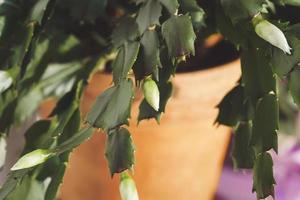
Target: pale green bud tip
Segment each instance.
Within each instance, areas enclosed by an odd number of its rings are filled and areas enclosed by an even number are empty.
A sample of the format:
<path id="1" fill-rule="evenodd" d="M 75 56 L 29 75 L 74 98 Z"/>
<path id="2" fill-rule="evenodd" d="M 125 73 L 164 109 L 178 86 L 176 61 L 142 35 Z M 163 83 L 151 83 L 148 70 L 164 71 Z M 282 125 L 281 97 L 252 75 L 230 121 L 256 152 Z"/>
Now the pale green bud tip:
<path id="1" fill-rule="evenodd" d="M 13 80 L 11 77 L 8 72 L 0 70 L 0 93 L 4 91 L 12 84 Z"/>
<path id="2" fill-rule="evenodd" d="M 11 171 L 13 171 L 33 167 L 40 164 L 44 162 L 51 156 L 52 156 L 52 153 L 48 150 L 40 149 L 38 149 L 36 150 L 24 155 L 24 156 L 19 159 L 11 169 Z"/>
<path id="3" fill-rule="evenodd" d="M 300 1 L 298 0 L 283 0 L 283 3 L 289 5 L 296 6 L 300 6 Z"/>
<path id="4" fill-rule="evenodd" d="M 138 193 L 136 187 L 136 186 L 133 179 L 125 172 L 124 171 L 121 175 L 121 181 L 119 187 L 120 192 L 122 200 L 139 200 Z"/>
<path id="5" fill-rule="evenodd" d="M 159 90 L 156 83 L 151 78 L 147 78 L 144 80 L 143 87 L 142 85 L 144 95 L 146 100 L 151 106 L 154 110 L 158 111 L 159 110 L 160 96 Z"/>
<path id="6" fill-rule="evenodd" d="M 277 47 L 283 51 L 285 52 L 283 53 L 291 54 L 291 49 L 289 45 L 285 36 L 281 30 L 271 23 L 266 20 L 261 20 L 260 22 L 255 25 L 255 31 L 259 37 L 260 37 L 274 46 Z"/>

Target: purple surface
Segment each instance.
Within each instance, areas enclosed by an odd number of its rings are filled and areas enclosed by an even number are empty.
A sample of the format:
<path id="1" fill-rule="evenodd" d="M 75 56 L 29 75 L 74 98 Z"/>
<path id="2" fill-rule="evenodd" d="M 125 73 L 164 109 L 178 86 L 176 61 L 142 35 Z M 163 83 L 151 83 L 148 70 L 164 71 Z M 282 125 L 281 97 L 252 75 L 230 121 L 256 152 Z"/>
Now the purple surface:
<path id="1" fill-rule="evenodd" d="M 283 147 L 278 156 L 272 152 L 272 156 L 274 161 L 274 174 L 277 184 L 275 188 L 275 196 L 276 200 L 300 200 L 300 144 L 294 141 L 292 143 L 290 142 Z M 256 195 L 251 193 L 252 189 L 252 173 L 249 171 L 234 171 L 231 166 L 224 166 L 219 185 L 216 195 L 216 200 L 256 200 Z M 270 196 L 268 199 L 272 199 Z"/>

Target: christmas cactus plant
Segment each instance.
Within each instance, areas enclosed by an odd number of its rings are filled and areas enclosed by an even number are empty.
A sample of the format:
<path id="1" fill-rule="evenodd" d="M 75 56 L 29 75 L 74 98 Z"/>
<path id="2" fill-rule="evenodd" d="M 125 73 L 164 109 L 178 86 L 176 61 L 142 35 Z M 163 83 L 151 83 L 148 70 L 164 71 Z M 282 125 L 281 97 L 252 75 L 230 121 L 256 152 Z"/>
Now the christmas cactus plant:
<path id="1" fill-rule="evenodd" d="M 300 0 L 214 0 L 199 2 L 195 0 L 54 0 L 0 0 L 0 118 L 1 148 L 3 152 L 12 128 L 25 122 L 34 115 L 44 99 L 51 97 L 57 98 L 56 106 L 48 118 L 35 121 L 25 132 L 26 141 L 22 155 L 12 168 L 0 190 L 0 199 L 32 200 L 39 199 L 54 200 L 64 175 L 70 152 L 90 137 L 96 130 L 101 129 L 106 135 L 106 156 L 111 175 L 120 173 L 120 192 L 123 200 L 139 199 L 133 180 L 125 171 L 134 168 L 134 144 L 127 128 L 136 87 L 142 89 L 144 97 L 139 107 L 138 121 L 154 118 L 158 123 L 172 93 L 172 79 L 179 64 L 195 54 L 194 44 L 196 39 L 202 40 L 214 33 L 220 33 L 240 51 L 242 76 L 235 86 L 218 105 L 219 113 L 215 123 L 229 126 L 234 129 L 235 142 L 232 154 L 236 169 L 253 169 L 253 190 L 257 195 L 257 199 L 262 199 L 274 194 L 273 164 L 269 150 L 278 151 L 277 138 L 279 115 L 278 93 L 277 86 L 280 81 L 286 84 L 295 103 L 300 106 L 300 14 Z M 82 116 L 80 109 L 80 100 L 91 76 L 97 71 L 102 70 L 104 66 L 109 66 L 113 76 L 113 85 L 99 95 L 87 116 Z M 113 60 L 111 65 L 107 64 L 109 60 Z"/>

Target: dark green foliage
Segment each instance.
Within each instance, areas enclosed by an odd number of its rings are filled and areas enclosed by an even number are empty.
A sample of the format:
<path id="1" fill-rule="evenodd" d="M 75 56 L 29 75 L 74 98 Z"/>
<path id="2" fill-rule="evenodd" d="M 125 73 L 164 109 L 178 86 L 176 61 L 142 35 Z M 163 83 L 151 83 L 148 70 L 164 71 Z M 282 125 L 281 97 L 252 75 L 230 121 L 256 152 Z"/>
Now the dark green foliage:
<path id="1" fill-rule="evenodd" d="M 156 30 L 147 30 L 143 35 L 140 42 L 141 42 L 141 50 L 136 63 L 133 69 L 137 80 L 141 80 L 147 76 L 153 74 L 154 78 L 158 80 L 159 73 L 158 71 L 158 67 L 161 67 L 160 59 L 159 44 L 159 39 Z"/>
<path id="2" fill-rule="evenodd" d="M 271 155 L 265 152 L 258 155 L 255 161 L 253 171 L 253 191 L 255 191 L 257 195 L 257 199 L 264 199 L 268 197 L 270 195 L 274 197 L 274 184 L 276 184 L 276 183 L 273 176 L 273 163 Z"/>
<path id="3" fill-rule="evenodd" d="M 238 122 L 240 120 L 242 120 L 242 113 L 244 109 L 245 105 L 244 92 L 244 88 L 240 85 L 238 85 L 229 92 L 222 100 L 217 107 L 219 108 L 219 113 L 215 122 L 221 124 L 234 127 Z"/>
<path id="4" fill-rule="evenodd" d="M 290 74 L 289 81 L 289 89 L 291 94 L 293 98 L 295 103 L 300 107 L 300 86 L 299 82 L 300 76 L 300 67 L 298 66 L 296 66 Z"/>
<path id="5" fill-rule="evenodd" d="M 113 65 L 113 79 L 115 83 L 115 84 L 119 84 L 119 82 L 120 82 L 127 79 L 128 72 L 129 72 L 132 67 L 134 63 L 137 58 L 139 47 L 140 46 L 138 42 L 125 42 L 123 46 L 121 46 L 117 56 L 112 65 Z"/>
<path id="6" fill-rule="evenodd" d="M 254 150 L 252 146 L 250 145 L 250 141 L 252 129 L 250 122 L 240 122 L 240 123 L 235 131 L 235 137 L 232 155 L 235 168 L 246 169 L 252 169 L 254 163 L 255 157 Z"/>
<path id="7" fill-rule="evenodd" d="M 133 145 L 131 136 L 127 129 L 123 128 L 119 128 L 108 132 L 108 137 L 106 142 L 105 155 L 108 161 L 109 166 L 111 175 L 112 177 L 115 173 L 119 173 L 127 169 L 131 169 L 133 167 L 134 161 L 134 147 Z"/>
<path id="8" fill-rule="evenodd" d="M 130 17 L 125 17 L 120 20 L 120 21 L 116 26 L 113 32 L 112 33 L 112 42 L 116 48 L 122 45 L 127 41 L 133 41 L 139 36 L 138 27 L 137 23 L 136 23 L 134 18 Z"/>
<path id="9" fill-rule="evenodd" d="M 263 11 L 263 7 L 262 5 L 267 1 L 263 0 L 220 0 L 225 12 L 227 15 L 231 20 L 233 24 L 236 24 L 244 20 L 248 20 L 253 17 L 253 16 L 259 12 Z"/>
<path id="10" fill-rule="evenodd" d="M 204 10 L 198 5 L 196 0 L 179 0 L 180 7 L 180 11 L 182 11 L 185 15 L 185 13 L 189 13 L 190 14 L 193 25 L 196 29 L 198 29 L 204 26 L 205 26 L 204 20 L 205 14 Z"/>
<path id="11" fill-rule="evenodd" d="M 168 49 L 169 55 L 171 58 L 174 57 L 180 57 L 186 55 L 193 54 L 193 56 L 195 52 L 194 47 L 194 42 L 196 38 L 190 18 L 188 15 L 184 15 L 180 16 L 173 16 L 165 22 L 162 26 L 162 34 L 166 42 Z"/>
<path id="12" fill-rule="evenodd" d="M 24 153 L 28 153 L 36 149 L 41 149 L 49 147 L 49 138 L 51 138 L 51 121 L 49 120 L 40 120 L 35 123 L 26 131 L 25 136 L 26 144 L 23 151 Z M 49 135 L 50 133 L 50 137 Z"/>
<path id="13" fill-rule="evenodd" d="M 298 38 L 291 34 L 288 34 L 287 37 L 289 43 L 292 48 L 292 55 L 288 56 L 283 53 L 280 49 L 273 49 L 273 53 L 271 61 L 273 67 L 275 72 L 279 75 L 278 76 L 282 78 L 288 75 L 288 74 L 300 61 L 300 38 Z"/>
<path id="14" fill-rule="evenodd" d="M 176 13 L 177 8 L 178 10 L 179 5 L 177 0 L 157 0 L 170 12 L 168 13 L 172 14 Z"/>
<path id="15" fill-rule="evenodd" d="M 54 200 L 65 171 L 70 151 L 91 137 L 94 127 L 103 129 L 107 136 L 106 156 L 112 175 L 132 168 L 134 163 L 134 146 L 130 134 L 124 126 L 128 125 L 135 89 L 147 80 L 153 79 L 159 90 L 159 108 L 157 112 L 144 99 L 140 102 L 138 121 L 154 118 L 159 121 L 166 108 L 167 101 L 172 95 L 172 78 L 179 62 L 195 54 L 196 33 L 203 39 L 218 30 L 241 52 L 242 77 L 238 84 L 225 96 L 218 106 L 219 112 L 216 122 L 233 127 L 236 133 L 233 154 L 234 163 L 237 168 L 254 168 L 253 191 L 257 192 L 257 198 L 264 198 L 274 194 L 274 181 L 272 169 L 272 157 L 266 152 L 272 149 L 277 150 L 278 115 L 279 110 L 276 78 L 288 82 L 288 89 L 296 104 L 300 105 L 299 88 L 299 62 L 300 28 L 295 16 L 283 16 L 276 8 L 289 10 L 289 5 L 296 9 L 299 4 L 297 0 L 226 0 L 208 1 L 204 11 L 195 0 L 146 0 L 125 1 L 89 0 L 5 0 L 0 3 L 0 129 L 1 137 L 7 135 L 12 127 L 23 123 L 35 113 L 44 99 L 51 97 L 58 100 L 55 108 L 47 119 L 35 122 L 25 133 L 26 143 L 22 155 L 23 160 L 33 152 L 50 154 L 28 168 L 10 172 L 5 183 L 0 190 L 0 199 L 39 199 Z M 81 126 L 80 100 L 89 77 L 112 59 L 113 86 L 101 93 L 85 119 L 89 125 Z M 270 21 L 282 31 L 292 49 L 290 56 L 261 38 L 255 32 L 255 20 L 257 16 Z M 41 183 L 48 178 L 52 178 L 47 188 L 41 188 Z M 289 18 L 293 18 L 292 23 L 288 23 Z"/>
<path id="16" fill-rule="evenodd" d="M 162 113 L 164 113 L 167 102 L 171 96 L 173 87 L 171 82 L 163 83 L 165 82 L 160 82 L 158 85 L 158 86 L 160 93 L 160 103 L 159 110 L 157 111 L 152 108 L 147 102 L 144 98 L 139 107 L 138 123 L 139 122 L 145 119 L 149 119 L 154 118 L 159 124 Z"/>
<path id="17" fill-rule="evenodd" d="M 273 74 L 271 66 L 268 64 L 268 60 L 266 58 L 267 55 L 265 54 L 263 49 L 256 49 L 252 46 L 242 51 L 241 59 L 242 71 L 242 81 L 244 85 L 246 96 L 249 96 L 253 104 L 255 105 L 257 100 L 267 94 L 271 91 L 276 91 L 276 82 L 274 74 Z"/>
<path id="18" fill-rule="evenodd" d="M 63 153 L 67 151 L 71 150 L 79 145 L 90 138 L 93 132 L 93 129 L 90 127 L 86 127 L 81 130 L 77 132 L 71 137 L 67 140 L 60 144 L 55 150 L 55 152 L 59 154 L 59 153 Z"/>
<path id="19" fill-rule="evenodd" d="M 278 101 L 276 95 L 273 93 L 269 93 L 269 94 L 260 99 L 257 104 L 255 112 L 255 116 L 253 122 L 253 130 L 251 138 L 251 142 L 257 155 L 259 153 L 265 152 L 271 149 L 275 150 L 277 153 L 277 134 L 279 118 Z"/>
<path id="20" fill-rule="evenodd" d="M 145 31 L 145 30 L 152 26 L 157 25 L 159 25 L 159 19 L 161 15 L 162 7 L 160 3 L 156 0 L 149 0 L 145 1 L 139 10 L 139 12 L 136 20 L 139 28 L 139 31 L 142 35 Z"/>
<path id="21" fill-rule="evenodd" d="M 99 96 L 96 101 L 92 108 L 91 112 L 89 114 L 87 119 L 88 123 L 95 127 L 100 128 L 106 131 L 117 127 L 124 124 L 128 124 L 128 119 L 130 115 L 131 102 L 133 97 L 133 84 L 131 80 L 125 80 L 120 83 L 120 85 L 114 86 L 108 89 Z"/>
<path id="22" fill-rule="evenodd" d="M 79 0 L 61 0 L 60 4 L 66 7 L 67 8 L 65 9 L 69 11 L 71 16 L 75 19 L 82 20 L 92 21 L 96 20 L 99 16 L 101 16 L 104 10 L 107 3 L 107 0 L 100 0 L 102 1 L 96 0 L 83 0 L 85 1 Z M 71 5 L 73 6 L 68 6 Z"/>

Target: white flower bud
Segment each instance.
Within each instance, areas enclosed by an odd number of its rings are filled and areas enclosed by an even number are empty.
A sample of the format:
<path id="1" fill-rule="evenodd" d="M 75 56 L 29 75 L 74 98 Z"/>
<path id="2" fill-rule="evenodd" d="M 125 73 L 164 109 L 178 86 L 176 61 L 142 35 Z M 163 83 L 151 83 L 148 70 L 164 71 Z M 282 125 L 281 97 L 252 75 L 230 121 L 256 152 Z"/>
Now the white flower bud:
<path id="1" fill-rule="evenodd" d="M 160 96 L 159 90 L 156 83 L 150 78 L 146 78 L 144 81 L 143 85 L 142 87 L 143 91 L 146 101 L 150 104 L 153 109 L 157 111 L 159 110 Z"/>
<path id="2" fill-rule="evenodd" d="M 283 0 L 283 3 L 289 5 L 296 6 L 300 6 L 300 1 L 298 0 Z"/>
<path id="3" fill-rule="evenodd" d="M 274 46 L 275 46 L 285 52 L 283 53 L 291 54 L 291 49 L 289 45 L 285 36 L 281 30 L 267 20 L 260 20 L 255 26 L 255 31 L 259 37 L 260 37 Z"/>
<path id="4" fill-rule="evenodd" d="M 40 149 L 38 149 L 36 150 L 24 155 L 24 156 L 19 159 L 11 169 L 13 171 L 33 167 L 40 164 L 44 162 L 50 157 L 54 154 L 48 150 Z"/>
<path id="5" fill-rule="evenodd" d="M 13 80 L 9 74 L 8 72 L 0 70 L 0 93 L 1 93 L 7 89 L 9 88 L 13 81 Z"/>
<path id="6" fill-rule="evenodd" d="M 121 175 L 121 181 L 119 187 L 120 192 L 122 200 L 139 200 L 138 194 L 137 191 L 136 186 L 132 178 L 125 172 L 124 171 Z"/>

